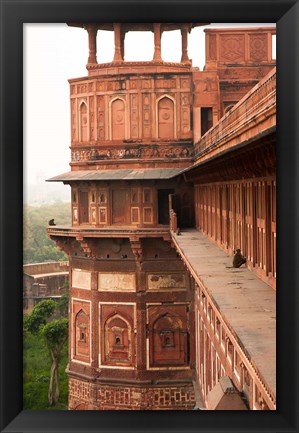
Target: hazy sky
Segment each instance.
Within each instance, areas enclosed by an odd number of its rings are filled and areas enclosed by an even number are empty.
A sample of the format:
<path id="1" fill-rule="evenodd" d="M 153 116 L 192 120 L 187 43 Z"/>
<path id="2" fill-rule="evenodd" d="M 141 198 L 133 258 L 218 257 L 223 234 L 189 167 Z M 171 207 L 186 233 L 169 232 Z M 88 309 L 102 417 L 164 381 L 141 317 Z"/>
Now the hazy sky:
<path id="1" fill-rule="evenodd" d="M 87 76 L 86 66 L 88 54 L 88 43 L 87 32 L 81 28 L 69 27 L 65 24 L 24 24 L 24 186 L 35 182 L 38 174 L 48 178 L 70 170 L 70 117 L 69 86 L 68 79 Z M 154 47 L 153 32 L 131 32 L 126 34 L 125 45 L 125 60 L 152 60 Z M 204 64 L 205 48 L 203 26 L 192 30 L 189 36 L 188 52 L 189 58 L 193 60 L 193 66 L 198 66 L 202 70 Z M 163 32 L 162 41 L 162 58 L 166 61 L 180 61 L 181 53 L 181 37 L 179 31 Z M 114 39 L 113 32 L 99 30 L 97 40 L 97 57 L 98 63 L 108 62 L 112 60 L 114 52 Z M 273 25 L 273 24 L 247 24 L 216 24 L 212 27 L 241 27 Z"/>

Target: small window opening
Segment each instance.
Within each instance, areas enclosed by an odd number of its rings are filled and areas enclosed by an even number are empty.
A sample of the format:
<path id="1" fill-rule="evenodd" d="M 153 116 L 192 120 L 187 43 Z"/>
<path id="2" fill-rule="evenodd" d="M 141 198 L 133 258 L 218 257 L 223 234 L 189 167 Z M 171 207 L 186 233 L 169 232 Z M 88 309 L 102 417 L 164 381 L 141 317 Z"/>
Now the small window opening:
<path id="1" fill-rule="evenodd" d="M 169 337 L 166 336 L 165 339 L 165 346 L 170 346 L 171 345 L 171 341 Z"/>
<path id="2" fill-rule="evenodd" d="M 161 332 L 161 339 L 162 347 L 174 347 L 174 333 L 171 331 L 166 330 Z"/>
<path id="3" fill-rule="evenodd" d="M 86 342 L 86 329 L 85 329 L 86 327 L 85 326 L 81 326 L 80 329 L 80 342 Z"/>
<path id="4" fill-rule="evenodd" d="M 202 107 L 201 110 L 201 133 L 202 137 L 213 125 L 212 116 L 212 108 L 210 107 Z"/>

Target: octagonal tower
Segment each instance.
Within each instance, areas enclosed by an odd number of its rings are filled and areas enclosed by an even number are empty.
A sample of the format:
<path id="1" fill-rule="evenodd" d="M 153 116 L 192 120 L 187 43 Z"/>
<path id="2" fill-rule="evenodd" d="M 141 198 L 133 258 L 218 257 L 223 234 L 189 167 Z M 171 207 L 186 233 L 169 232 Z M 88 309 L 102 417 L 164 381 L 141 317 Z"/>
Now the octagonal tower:
<path id="1" fill-rule="evenodd" d="M 187 42 L 188 33 L 195 24 L 91 24 L 69 23 L 87 29 L 89 42 L 88 77 L 70 80 L 71 136 L 71 171 L 50 180 L 63 182 L 71 186 L 72 225 L 68 227 L 48 227 L 48 234 L 69 256 L 70 270 L 69 351 L 69 408 L 94 410 L 115 409 L 193 409 L 195 397 L 192 383 L 194 360 L 192 285 L 188 273 L 171 243 L 169 226 L 178 222 L 180 226 L 193 226 L 193 188 L 179 173 L 191 164 L 193 155 L 192 112 L 192 64 L 188 57 Z M 147 62 L 128 62 L 124 60 L 124 39 L 127 31 L 150 30 L 154 32 L 154 60 Z M 161 32 L 180 28 L 182 39 L 182 55 L 180 64 L 164 62 L 161 58 Z M 98 29 L 114 31 L 115 47 L 112 63 L 97 64 L 97 33 Z"/>

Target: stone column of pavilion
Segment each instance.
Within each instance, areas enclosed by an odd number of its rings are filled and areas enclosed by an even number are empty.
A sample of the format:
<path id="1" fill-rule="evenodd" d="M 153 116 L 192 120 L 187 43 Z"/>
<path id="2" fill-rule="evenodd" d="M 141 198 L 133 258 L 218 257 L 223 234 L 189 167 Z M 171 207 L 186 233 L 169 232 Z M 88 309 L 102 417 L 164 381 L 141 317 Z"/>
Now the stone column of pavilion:
<path id="1" fill-rule="evenodd" d="M 153 31 L 154 33 L 154 49 L 153 62 L 162 62 L 161 49 L 161 38 L 164 31 L 171 30 L 174 28 L 179 29 L 181 33 L 182 47 L 181 63 L 192 63 L 188 56 L 188 33 L 190 33 L 192 27 L 198 25 L 204 25 L 198 23 L 194 24 L 182 23 L 183 24 L 154 23 L 148 25 L 148 30 Z M 111 28 L 114 33 L 114 53 L 113 62 L 123 62 L 125 53 L 124 50 L 124 44 L 127 25 L 119 23 L 112 23 Z M 96 38 L 98 29 L 102 25 L 93 23 L 84 26 L 88 33 L 88 39 L 89 51 L 88 64 L 97 64 L 97 49 Z M 130 30 L 134 30 L 134 24 L 130 25 Z M 137 30 L 139 25 L 136 24 Z"/>
<path id="2" fill-rule="evenodd" d="M 181 62 L 184 63 L 190 63 L 190 60 L 188 56 L 188 37 L 189 27 L 187 24 L 183 24 L 181 28 L 182 47 L 182 53 Z"/>
<path id="3" fill-rule="evenodd" d="M 153 61 L 162 61 L 161 52 L 161 24 L 159 23 L 155 23 L 153 24 L 154 32 L 154 45 L 155 45 Z"/>
<path id="4" fill-rule="evenodd" d="M 121 28 L 121 24 L 119 23 L 115 23 L 113 24 L 114 30 L 114 39 L 115 47 L 114 58 L 114 62 L 122 61 L 124 60 L 122 51 L 124 51 L 124 48 L 122 47 Z"/>
<path id="5" fill-rule="evenodd" d="M 89 51 L 88 64 L 97 64 L 97 41 L 96 43 L 97 31 L 98 31 L 95 25 L 96 24 L 90 24 L 85 27 L 88 33 L 88 39 Z"/>

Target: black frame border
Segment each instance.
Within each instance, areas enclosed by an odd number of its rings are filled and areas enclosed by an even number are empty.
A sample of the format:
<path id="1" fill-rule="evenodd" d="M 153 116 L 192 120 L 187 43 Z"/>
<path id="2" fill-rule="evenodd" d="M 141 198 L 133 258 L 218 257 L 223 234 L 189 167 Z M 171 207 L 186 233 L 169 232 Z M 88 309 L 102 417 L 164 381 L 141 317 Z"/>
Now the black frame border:
<path id="1" fill-rule="evenodd" d="M 0 361 L 0 432 L 102 432 L 113 433 L 130 431 L 159 432 L 246 432 L 298 432 L 298 346 L 298 263 L 298 210 L 299 82 L 299 5 L 297 0 L 153 0 L 149 1 L 125 0 L 62 0 L 58 2 L 49 0 L 0 0 L 1 86 L 1 104 L 0 129 L 1 133 L 0 162 L 0 258 L 1 262 L 0 319 L 1 344 Z M 76 22 L 88 22 L 143 22 L 272 22 L 277 24 L 277 126 L 278 246 L 278 281 L 277 288 L 278 326 L 278 396 L 277 411 L 262 412 L 158 411 L 81 412 L 67 411 L 22 411 L 22 251 L 23 197 L 23 23 L 42 22 Z"/>

